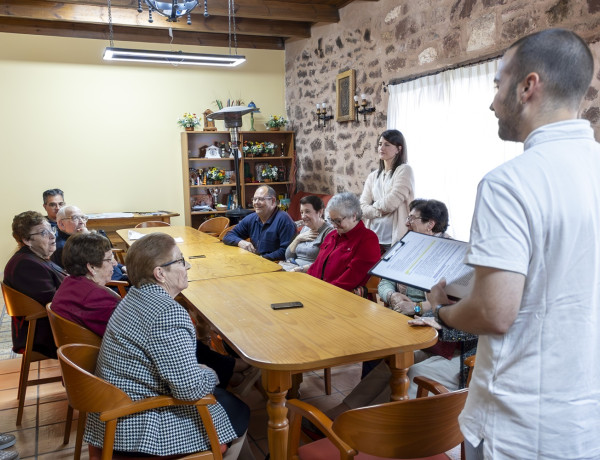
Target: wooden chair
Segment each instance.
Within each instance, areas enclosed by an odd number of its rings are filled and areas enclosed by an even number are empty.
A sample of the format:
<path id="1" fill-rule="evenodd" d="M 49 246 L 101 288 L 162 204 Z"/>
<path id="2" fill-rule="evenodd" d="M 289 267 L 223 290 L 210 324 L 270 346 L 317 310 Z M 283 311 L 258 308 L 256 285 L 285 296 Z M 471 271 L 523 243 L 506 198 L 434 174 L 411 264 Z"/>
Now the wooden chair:
<path id="1" fill-rule="evenodd" d="M 95 346 L 80 344 L 71 344 L 61 346 L 58 351 L 58 356 L 61 367 L 70 405 L 79 411 L 80 415 L 95 412 L 99 413 L 100 420 L 105 422 L 105 428 L 102 455 L 102 460 L 112 459 L 117 420 L 122 417 L 157 408 L 178 405 L 196 405 L 211 444 L 211 450 L 181 457 L 187 459 L 207 459 L 222 460 L 222 455 L 217 433 L 207 406 L 216 402 L 214 396 L 208 395 L 196 401 L 188 401 L 178 400 L 169 396 L 158 396 L 135 401 L 131 400 L 127 394 L 115 386 L 94 375 L 99 349 Z"/>
<path id="2" fill-rule="evenodd" d="M 217 237 L 228 227 L 230 222 L 229 218 L 225 217 L 215 217 L 205 221 L 198 227 L 198 231 Z"/>
<path id="3" fill-rule="evenodd" d="M 52 311 L 50 302 L 46 307 L 46 309 L 52 330 L 56 346 L 58 347 L 69 344 L 76 343 L 91 345 L 99 347 L 101 343 L 102 338 L 90 330 L 78 324 L 66 319 Z M 75 446 L 74 459 L 79 460 L 81 453 L 86 418 L 84 414 L 80 414 L 77 427 L 76 444 Z M 69 405 L 67 413 L 67 417 L 64 436 L 64 444 L 69 444 L 70 433 L 73 416 L 73 407 Z"/>
<path id="4" fill-rule="evenodd" d="M 219 234 L 219 240 L 222 241 L 226 234 L 230 231 L 236 226 L 234 225 L 227 227 Z"/>
<path id="5" fill-rule="evenodd" d="M 120 248 L 111 248 L 114 257 L 117 261 L 119 263 L 123 265 L 125 265 L 125 258 L 126 252 L 124 249 Z"/>
<path id="6" fill-rule="evenodd" d="M 468 372 L 467 381 L 466 383 L 467 387 L 469 386 L 472 376 L 476 360 L 476 355 L 473 355 L 466 358 L 465 357 L 464 364 L 469 368 Z"/>
<path id="7" fill-rule="evenodd" d="M 464 405 L 468 393 L 467 389 L 450 392 L 437 382 L 423 377 L 416 377 L 415 382 L 419 384 L 422 393 L 433 392 L 434 396 L 394 402 L 350 410 L 341 414 L 335 421 L 331 421 L 319 410 L 307 403 L 297 400 L 287 400 L 287 406 L 290 410 L 290 429 L 288 451 L 292 459 L 308 460 L 340 458 L 342 460 L 368 458 L 372 460 L 379 458 L 412 458 L 449 459 L 444 453 L 464 441 L 458 423 L 458 416 Z M 328 437 L 299 447 L 301 422 L 302 417 L 306 417 Z"/>
<path id="8" fill-rule="evenodd" d="M 146 221 L 140 223 L 135 226 L 135 228 L 144 228 L 153 227 L 170 226 L 170 224 L 166 222 L 160 221 Z"/>
<path id="9" fill-rule="evenodd" d="M 108 287 L 116 287 L 121 298 L 124 298 L 127 293 L 127 289 L 125 289 L 131 285 L 128 281 L 122 281 L 112 280 L 106 283 L 107 288 Z"/>
<path id="10" fill-rule="evenodd" d="M 6 308 L 8 313 L 11 317 L 24 317 L 28 324 L 28 329 L 25 349 L 22 358 L 18 390 L 18 407 L 16 423 L 17 426 L 21 425 L 27 386 L 37 385 L 54 382 L 61 381 L 61 376 L 36 379 L 29 379 L 30 363 L 46 360 L 51 358 L 33 350 L 34 339 L 36 330 L 37 320 L 47 317 L 46 309 L 38 302 L 26 295 L 8 286 L 3 281 L 1 285 Z"/>

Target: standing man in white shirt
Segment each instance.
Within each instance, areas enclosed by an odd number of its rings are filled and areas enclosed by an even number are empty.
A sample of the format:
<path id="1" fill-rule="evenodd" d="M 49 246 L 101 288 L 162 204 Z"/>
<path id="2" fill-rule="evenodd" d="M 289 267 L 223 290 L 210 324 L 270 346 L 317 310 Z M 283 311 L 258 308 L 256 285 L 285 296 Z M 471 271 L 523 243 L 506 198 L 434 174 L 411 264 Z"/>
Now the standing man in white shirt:
<path id="1" fill-rule="evenodd" d="M 593 58 L 587 45 L 572 31 L 552 29 L 533 34 L 518 41 L 505 53 L 495 79 L 497 91 L 491 107 L 498 119 L 500 139 L 524 142 L 524 153 L 487 174 L 479 185 L 471 231 L 470 246 L 465 262 L 475 267 L 475 284 L 471 294 L 451 306 L 443 290 L 443 282 L 433 288 L 428 300 L 436 306 L 436 319 L 444 325 L 480 335 L 476 364 L 465 409 L 460 417 L 460 425 L 467 442 L 467 459 L 600 459 L 600 260 L 600 148 L 588 121 L 578 119 L 578 109 L 593 76 Z"/>

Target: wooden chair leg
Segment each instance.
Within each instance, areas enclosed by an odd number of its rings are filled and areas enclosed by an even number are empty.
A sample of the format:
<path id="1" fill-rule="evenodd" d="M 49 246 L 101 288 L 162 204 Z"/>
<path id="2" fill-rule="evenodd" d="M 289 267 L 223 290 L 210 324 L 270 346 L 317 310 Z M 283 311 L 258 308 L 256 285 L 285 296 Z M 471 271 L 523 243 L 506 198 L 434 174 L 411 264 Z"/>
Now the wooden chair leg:
<path id="1" fill-rule="evenodd" d="M 74 460 L 80 460 L 81 452 L 82 450 L 83 438 L 86 422 L 87 414 L 84 412 L 79 412 L 78 424 L 77 425 L 76 441 L 74 455 Z"/>
<path id="2" fill-rule="evenodd" d="M 70 434 L 73 417 L 73 409 L 69 404 L 67 411 L 65 426 L 64 438 L 63 442 L 65 445 L 69 443 L 70 438 Z"/>
<path id="3" fill-rule="evenodd" d="M 326 395 L 331 395 L 332 391 L 331 376 L 331 368 L 327 368 L 325 369 L 324 370 L 324 375 L 325 389 Z"/>
<path id="4" fill-rule="evenodd" d="M 33 349 L 34 336 L 37 320 L 35 319 L 29 321 L 25 351 L 22 358 L 21 373 L 20 373 L 18 393 L 18 407 L 16 425 L 19 426 L 21 425 L 24 407 L 24 403 L 28 381 L 31 359 L 31 352 Z"/>

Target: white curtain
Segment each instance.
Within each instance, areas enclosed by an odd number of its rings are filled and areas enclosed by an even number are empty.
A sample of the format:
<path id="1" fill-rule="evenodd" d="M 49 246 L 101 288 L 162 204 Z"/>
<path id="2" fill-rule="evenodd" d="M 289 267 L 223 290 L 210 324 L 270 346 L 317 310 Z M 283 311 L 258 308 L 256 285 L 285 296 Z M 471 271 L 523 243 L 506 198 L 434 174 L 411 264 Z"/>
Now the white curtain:
<path id="1" fill-rule="evenodd" d="M 477 187 L 481 178 L 490 170 L 522 152 L 522 144 L 501 141 L 497 136 L 498 128 L 497 119 L 489 108 L 494 96 L 494 77 L 498 64 L 498 60 L 448 71 L 389 87 L 388 128 L 400 130 L 405 136 L 407 144 L 408 161 L 415 173 L 415 197 L 441 200 L 447 205 L 450 215 L 450 227 L 448 231 L 455 239 L 468 240 Z"/>

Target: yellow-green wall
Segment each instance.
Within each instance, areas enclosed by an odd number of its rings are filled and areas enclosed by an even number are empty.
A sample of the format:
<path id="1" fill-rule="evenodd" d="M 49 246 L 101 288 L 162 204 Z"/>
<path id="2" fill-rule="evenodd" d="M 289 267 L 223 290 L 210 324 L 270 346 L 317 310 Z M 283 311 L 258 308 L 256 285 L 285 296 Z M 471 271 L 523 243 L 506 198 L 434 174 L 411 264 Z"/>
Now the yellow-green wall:
<path id="1" fill-rule="evenodd" d="M 186 111 L 201 113 L 208 108 L 216 112 L 215 99 L 242 99 L 246 104 L 252 99 L 263 112 L 255 117 L 257 129 L 270 114 L 285 114 L 284 95 L 284 51 L 238 50 L 247 57 L 247 62 L 234 69 L 147 66 L 142 64 L 104 63 L 101 58 L 106 41 L 22 35 L 0 33 L 0 190 L 3 196 L 0 217 L 0 273 L 16 247 L 10 233 L 13 215 L 26 210 L 42 212 L 42 191 L 57 186 L 65 191 L 66 202 L 77 205 L 85 212 L 170 210 L 183 214 L 183 201 L 180 132 L 175 120 Z M 228 50 L 194 47 L 173 47 L 185 51 L 223 54 Z M 170 47 L 115 42 L 116 47 L 166 49 Z M 177 217 L 172 223 L 183 224 L 183 217 Z"/>

